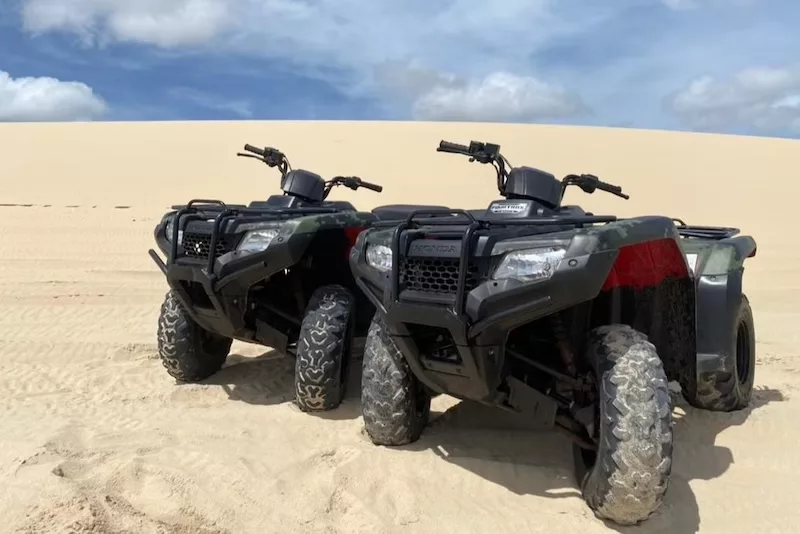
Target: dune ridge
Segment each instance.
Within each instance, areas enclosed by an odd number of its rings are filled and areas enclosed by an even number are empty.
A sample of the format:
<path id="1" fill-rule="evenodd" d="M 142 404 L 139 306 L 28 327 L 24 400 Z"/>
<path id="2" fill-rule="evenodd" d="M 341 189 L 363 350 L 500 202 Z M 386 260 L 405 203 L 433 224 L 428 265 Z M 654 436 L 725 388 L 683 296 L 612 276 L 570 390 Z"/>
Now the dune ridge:
<path id="1" fill-rule="evenodd" d="M 342 122 L 196 122 L 176 123 L 0 124 L 0 361 L 0 532 L 262 533 L 541 532 L 632 532 L 663 533 L 794 532 L 798 512 L 794 477 L 800 466 L 792 446 L 800 440 L 799 353 L 800 254 L 791 239 L 800 167 L 800 141 L 623 129 L 491 124 Z M 492 169 L 435 150 L 440 139 L 463 143 L 473 139 L 500 143 L 511 163 L 543 168 L 557 174 L 590 172 L 621 186 L 631 199 L 569 191 L 567 199 L 599 214 L 665 214 L 693 223 L 736 226 L 757 239 L 758 255 L 747 261 L 744 286 L 755 313 L 759 365 L 752 408 L 732 414 L 700 413 L 676 398 L 674 475 L 663 508 L 638 530 L 603 524 L 586 508 L 573 481 L 568 443 L 564 437 L 528 428 L 523 421 L 445 397 L 434 400 L 434 423 L 417 444 L 394 450 L 372 446 L 362 431 L 356 374 L 344 405 L 320 416 L 302 414 L 291 403 L 292 361 L 261 347 L 236 343 L 225 369 L 201 385 L 176 385 L 156 359 L 155 322 L 167 286 L 147 255 L 154 225 L 168 206 L 204 196 L 237 203 L 266 197 L 278 189 L 277 171 L 234 155 L 246 143 L 279 147 L 294 165 L 329 176 L 355 174 L 384 186 L 384 192 L 336 190 L 331 198 L 350 200 L 365 209 L 388 203 L 435 203 L 467 208 L 485 206 L 496 194 Z"/>

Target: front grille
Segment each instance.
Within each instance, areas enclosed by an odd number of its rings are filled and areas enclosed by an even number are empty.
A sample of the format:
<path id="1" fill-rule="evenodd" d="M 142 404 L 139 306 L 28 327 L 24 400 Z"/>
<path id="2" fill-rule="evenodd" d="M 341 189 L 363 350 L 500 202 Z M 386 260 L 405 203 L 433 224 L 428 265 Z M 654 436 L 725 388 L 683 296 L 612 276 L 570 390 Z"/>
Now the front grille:
<path id="1" fill-rule="evenodd" d="M 444 294 L 455 294 L 457 290 L 459 265 L 460 260 L 456 258 L 430 258 L 406 257 L 401 260 L 399 267 L 401 289 L 427 293 Z M 465 284 L 465 292 L 469 292 L 487 279 L 486 270 L 476 263 L 471 263 L 468 268 Z"/>
<path id="2" fill-rule="evenodd" d="M 182 240 L 182 247 L 184 256 L 192 258 L 200 258 L 205 259 L 209 256 L 211 241 L 211 235 L 209 234 L 184 232 Z M 216 244 L 214 257 L 218 257 L 232 250 L 233 246 L 229 242 L 224 236 L 219 236 Z"/>

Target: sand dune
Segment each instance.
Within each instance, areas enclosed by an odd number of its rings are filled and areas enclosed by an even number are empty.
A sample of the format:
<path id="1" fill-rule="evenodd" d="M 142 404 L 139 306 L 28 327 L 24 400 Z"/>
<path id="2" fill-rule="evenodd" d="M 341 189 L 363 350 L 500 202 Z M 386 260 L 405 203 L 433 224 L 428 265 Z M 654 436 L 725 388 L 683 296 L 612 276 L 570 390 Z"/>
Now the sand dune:
<path id="1" fill-rule="evenodd" d="M 662 533 L 795 532 L 798 518 L 796 482 L 800 461 L 794 451 L 800 437 L 800 367 L 797 350 L 800 339 L 800 255 L 789 234 L 800 184 L 800 141 L 606 129 L 465 124 L 307 123 L 0 124 L 0 406 L 0 532 L 262 533 L 633 532 Z M 758 240 L 758 255 L 748 262 L 744 283 L 755 313 L 758 349 L 757 391 L 751 409 L 733 414 L 702 413 L 681 403 L 675 409 L 676 451 L 672 482 L 663 508 L 639 529 L 611 527 L 594 518 L 581 499 L 573 481 L 568 441 L 559 435 L 539 432 L 480 408 L 441 397 L 434 400 L 435 420 L 418 444 L 393 450 L 373 446 L 362 432 L 357 383 L 340 409 L 320 416 L 301 414 L 290 402 L 292 361 L 260 348 L 236 343 L 226 368 L 202 385 L 176 385 L 155 357 L 156 316 L 167 285 L 145 252 L 152 244 L 152 228 L 166 207 L 195 197 L 219 197 L 237 203 L 265 197 L 277 189 L 277 172 L 234 155 L 244 143 L 278 146 L 296 166 L 326 174 L 356 174 L 385 186 L 384 193 L 337 191 L 332 197 L 351 200 L 366 208 L 393 202 L 429 202 L 480 208 L 496 195 L 491 169 L 434 151 L 440 138 L 462 143 L 474 139 L 498 142 L 511 162 L 546 168 L 556 173 L 591 172 L 623 187 L 632 200 L 572 191 L 567 199 L 600 213 L 673 215 L 694 223 L 738 226 Z"/>

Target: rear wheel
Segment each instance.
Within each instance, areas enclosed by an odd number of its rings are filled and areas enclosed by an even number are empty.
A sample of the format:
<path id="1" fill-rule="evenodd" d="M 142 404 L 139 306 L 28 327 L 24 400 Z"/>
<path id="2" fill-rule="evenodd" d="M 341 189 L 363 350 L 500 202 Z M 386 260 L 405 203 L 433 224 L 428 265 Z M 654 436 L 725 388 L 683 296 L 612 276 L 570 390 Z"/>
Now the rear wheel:
<path id="1" fill-rule="evenodd" d="M 377 312 L 374 317 L 368 332 L 363 359 L 361 399 L 362 413 L 366 431 L 373 443 L 377 445 L 396 446 L 407 444 L 418 440 L 429 420 L 431 399 L 430 393 L 412 372 L 404 356 L 388 334 L 383 318 Z"/>
<path id="2" fill-rule="evenodd" d="M 729 342 L 732 357 L 733 369 L 728 372 L 719 371 L 708 373 L 699 373 L 696 395 L 693 396 L 684 391 L 684 396 L 689 403 L 695 407 L 709 411 L 728 412 L 742 409 L 748 406 L 752 396 L 756 363 L 755 331 L 752 311 L 747 297 L 743 294 Z"/>
<path id="3" fill-rule="evenodd" d="M 198 325 L 188 314 L 174 293 L 169 291 L 163 303 L 158 321 L 157 338 L 159 355 L 163 365 L 171 376 L 180 382 L 193 382 L 203 380 L 220 370 L 226 359 L 232 343 L 231 339 L 208 331 Z"/>
<path id="4" fill-rule="evenodd" d="M 587 355 L 594 368 L 597 379 L 597 409 L 594 430 L 598 445 L 596 451 L 588 451 L 575 445 L 573 449 L 576 473 L 584 499 L 597 516 L 624 525 L 635 524 L 645 519 L 660 506 L 667 490 L 671 469 L 673 442 L 671 423 L 671 408 L 665 372 L 655 348 L 645 335 L 626 325 L 611 325 L 597 328 L 591 332 Z"/>
<path id="5" fill-rule="evenodd" d="M 344 398 L 350 357 L 350 348 L 355 319 L 355 298 L 347 288 L 339 285 L 327 285 L 319 288 L 313 293 L 306 309 L 298 341 L 295 368 L 295 391 L 296 401 L 301 410 L 308 412 L 329 410 L 338 407 Z"/>

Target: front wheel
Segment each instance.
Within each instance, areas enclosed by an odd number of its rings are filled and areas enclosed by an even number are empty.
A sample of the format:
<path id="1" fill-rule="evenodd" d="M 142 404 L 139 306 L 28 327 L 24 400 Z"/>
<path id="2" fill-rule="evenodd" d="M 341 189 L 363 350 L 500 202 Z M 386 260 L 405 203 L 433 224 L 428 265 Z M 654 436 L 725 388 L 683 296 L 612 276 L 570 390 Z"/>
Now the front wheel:
<path id="1" fill-rule="evenodd" d="M 186 311 L 174 293 L 170 291 L 163 302 L 158 320 L 157 339 L 159 356 L 169 375 L 181 382 L 195 382 L 207 378 L 220 370 L 226 359 L 232 344 L 232 339 L 210 332 L 199 326 Z"/>
<path id="2" fill-rule="evenodd" d="M 300 409 L 305 412 L 331 410 L 339 406 L 345 394 L 351 340 L 353 333 L 355 314 L 355 298 L 349 290 L 339 285 L 329 285 L 318 288 L 310 298 L 301 327 L 297 348 L 295 367 L 295 392 L 296 402 Z"/>
<path id="3" fill-rule="evenodd" d="M 595 452 L 573 446 L 576 472 L 584 499 L 597 516 L 624 525 L 635 524 L 645 519 L 661 505 L 666 492 L 671 471 L 673 444 L 671 421 L 671 407 L 665 371 L 654 346 L 645 335 L 626 325 L 611 325 L 595 328 L 590 335 L 587 356 L 595 369 L 598 411 L 596 411 L 595 436 L 598 445 Z"/>
<path id="4" fill-rule="evenodd" d="M 412 372 L 405 358 L 386 330 L 386 326 L 378 311 L 373 318 L 366 341 L 362 365 L 362 384 L 361 393 L 362 413 L 366 431 L 373 443 L 377 445 L 396 446 L 407 444 L 418 440 L 429 420 L 430 414 L 431 394 Z"/>

